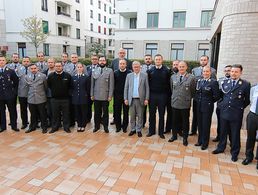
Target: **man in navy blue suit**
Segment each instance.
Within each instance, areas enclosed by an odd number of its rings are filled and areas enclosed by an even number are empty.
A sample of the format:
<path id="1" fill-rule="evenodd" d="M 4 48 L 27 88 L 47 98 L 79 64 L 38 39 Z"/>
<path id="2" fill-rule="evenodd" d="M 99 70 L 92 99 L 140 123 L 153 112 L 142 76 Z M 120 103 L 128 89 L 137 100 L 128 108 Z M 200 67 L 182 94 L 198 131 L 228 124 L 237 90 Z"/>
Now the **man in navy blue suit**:
<path id="1" fill-rule="evenodd" d="M 221 88 L 222 93 L 223 97 L 221 104 L 221 125 L 220 140 L 216 150 L 211 153 L 216 154 L 223 153 L 226 147 L 228 131 L 231 135 L 231 160 L 235 163 L 238 159 L 238 155 L 240 151 L 240 129 L 241 129 L 244 110 L 250 103 L 250 83 L 240 78 L 242 73 L 243 68 L 242 65 L 237 64 L 233 65 L 230 73 L 231 77 L 223 82 Z"/>

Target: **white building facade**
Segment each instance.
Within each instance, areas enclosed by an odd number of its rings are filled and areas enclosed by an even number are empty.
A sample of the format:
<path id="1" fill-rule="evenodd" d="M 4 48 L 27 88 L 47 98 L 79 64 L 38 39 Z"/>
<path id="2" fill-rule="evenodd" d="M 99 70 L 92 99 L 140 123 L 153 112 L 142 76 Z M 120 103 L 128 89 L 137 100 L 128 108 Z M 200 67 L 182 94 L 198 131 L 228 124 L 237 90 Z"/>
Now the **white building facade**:
<path id="1" fill-rule="evenodd" d="M 164 0 L 160 1 L 154 0 L 116 0 L 116 14 L 117 12 L 115 35 L 115 47 L 116 51 L 122 47 L 127 51 L 127 57 L 130 59 L 141 59 L 146 54 L 150 54 L 153 56 L 158 53 L 162 54 L 166 60 L 173 60 L 177 59 L 182 60 L 198 60 L 199 57 L 204 54 L 209 55 L 209 42 L 208 38 L 210 31 L 211 18 L 215 0 Z"/>
<path id="2" fill-rule="evenodd" d="M 43 28 L 42 30 L 49 35 L 45 43 L 39 46 L 38 51 L 43 51 L 46 56 L 60 56 L 62 52 L 75 53 L 83 57 L 89 54 L 89 49 L 93 42 L 99 42 L 104 46 L 105 52 L 112 49 L 104 45 L 109 39 L 108 29 L 110 28 L 109 19 L 114 11 L 114 0 L 32 0 L 0 0 L 0 42 L 1 50 L 5 49 L 8 55 L 9 55 L 15 52 L 19 52 L 20 56 L 34 56 L 36 55 L 34 46 L 29 43 L 29 41 L 23 38 L 20 33 L 24 30 L 22 20 L 31 16 L 36 16 L 42 19 Z M 94 10 L 94 18 L 90 21 L 90 9 Z M 93 23 L 96 27 L 92 29 L 89 23 Z M 97 15 L 100 15 L 101 21 L 98 20 Z M 110 8 L 113 12 L 108 12 Z M 106 34 L 104 30 L 106 27 Z"/>

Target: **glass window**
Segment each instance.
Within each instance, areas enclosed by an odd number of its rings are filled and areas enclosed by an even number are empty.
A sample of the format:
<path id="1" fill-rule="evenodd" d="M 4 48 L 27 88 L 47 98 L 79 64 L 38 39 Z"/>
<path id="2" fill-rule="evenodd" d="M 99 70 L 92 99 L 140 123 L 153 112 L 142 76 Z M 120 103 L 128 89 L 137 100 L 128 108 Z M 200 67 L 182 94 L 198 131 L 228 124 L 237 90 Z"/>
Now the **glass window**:
<path id="1" fill-rule="evenodd" d="M 147 28 L 156 28 L 158 27 L 159 13 L 148 13 L 147 16 Z"/>
<path id="2" fill-rule="evenodd" d="M 136 29 L 137 27 L 137 18 L 130 18 L 130 27 L 128 28 L 132 29 Z"/>
<path id="3" fill-rule="evenodd" d="M 98 33 L 101 33 L 101 26 L 98 26 Z"/>
<path id="4" fill-rule="evenodd" d="M 90 18 L 93 18 L 93 10 L 90 10 Z"/>
<path id="5" fill-rule="evenodd" d="M 158 44 L 156 43 L 147 43 L 146 46 L 146 52 L 144 53 L 149 54 L 153 57 L 157 54 Z"/>
<path id="6" fill-rule="evenodd" d="M 98 1 L 98 8 L 101 9 L 101 1 Z"/>
<path id="7" fill-rule="evenodd" d="M 79 39 L 80 39 L 80 29 L 76 28 L 76 38 Z"/>
<path id="8" fill-rule="evenodd" d="M 77 46 L 76 49 L 76 54 L 79 56 L 81 56 L 81 47 Z"/>
<path id="9" fill-rule="evenodd" d="M 104 16 L 104 23 L 106 23 L 106 16 Z"/>
<path id="10" fill-rule="evenodd" d="M 44 42 L 43 47 L 43 51 L 45 55 L 45 56 L 49 56 L 50 55 L 49 52 L 49 44 L 45 44 Z"/>
<path id="11" fill-rule="evenodd" d="M 80 0 L 76 0 L 77 3 L 80 3 Z"/>
<path id="12" fill-rule="evenodd" d="M 90 0 L 90 4 L 93 5 L 93 0 Z"/>
<path id="13" fill-rule="evenodd" d="M 80 21 L 80 11 L 76 10 L 76 21 Z"/>
<path id="14" fill-rule="evenodd" d="M 90 37 L 90 43 L 93 43 L 94 39 L 93 37 Z"/>
<path id="15" fill-rule="evenodd" d="M 43 19 L 42 24 L 43 33 L 47 34 L 49 31 L 48 21 L 44 21 Z"/>
<path id="16" fill-rule="evenodd" d="M 196 60 L 201 59 L 199 58 L 203 55 L 207 55 L 208 57 L 209 51 L 209 44 L 207 43 L 199 43 L 198 48 L 198 59 Z"/>
<path id="17" fill-rule="evenodd" d="M 171 60 L 183 60 L 184 54 L 183 56 L 184 52 L 184 44 L 182 43 L 172 43 L 171 46 Z"/>
<path id="18" fill-rule="evenodd" d="M 98 17 L 98 21 L 101 21 L 101 14 L 99 12 Z"/>
<path id="19" fill-rule="evenodd" d="M 210 11 L 210 10 L 208 11 L 202 11 L 201 16 L 201 22 L 200 26 L 203 27 L 209 27 L 211 26 L 212 12 L 214 11 Z"/>
<path id="20" fill-rule="evenodd" d="M 109 24 L 113 23 L 112 22 L 111 18 L 109 18 Z"/>
<path id="21" fill-rule="evenodd" d="M 90 26 L 90 30 L 93 31 L 93 23 L 91 23 Z"/>
<path id="22" fill-rule="evenodd" d="M 176 28 L 183 28 L 185 27 L 186 13 L 185 11 L 181 12 L 174 12 L 173 21 L 173 27 Z"/>
<path id="23" fill-rule="evenodd" d="M 41 3 L 41 9 L 44 11 L 48 11 L 48 4 L 47 0 L 42 0 Z"/>
<path id="24" fill-rule="evenodd" d="M 107 8 L 106 10 L 106 4 L 104 4 L 104 10 L 106 13 Z"/>
<path id="25" fill-rule="evenodd" d="M 134 58 L 133 43 L 124 43 L 123 42 L 122 47 L 126 52 L 126 58 L 129 59 L 133 59 Z"/>

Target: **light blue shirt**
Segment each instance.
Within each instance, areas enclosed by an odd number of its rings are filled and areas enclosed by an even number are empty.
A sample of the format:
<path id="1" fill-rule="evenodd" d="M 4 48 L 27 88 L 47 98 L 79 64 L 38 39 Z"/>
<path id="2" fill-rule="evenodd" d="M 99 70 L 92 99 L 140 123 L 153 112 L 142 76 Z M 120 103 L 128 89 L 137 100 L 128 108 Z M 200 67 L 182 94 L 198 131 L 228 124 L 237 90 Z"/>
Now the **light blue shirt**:
<path id="1" fill-rule="evenodd" d="M 250 111 L 254 113 L 256 112 L 256 108 L 258 95 L 258 84 L 256 85 L 251 88 L 250 95 L 251 106 L 250 107 Z"/>
<path id="2" fill-rule="evenodd" d="M 137 74 L 134 73 L 134 77 L 133 92 L 133 98 L 139 98 L 139 90 L 138 92 L 139 86 L 139 78 L 140 74 L 139 73 Z"/>

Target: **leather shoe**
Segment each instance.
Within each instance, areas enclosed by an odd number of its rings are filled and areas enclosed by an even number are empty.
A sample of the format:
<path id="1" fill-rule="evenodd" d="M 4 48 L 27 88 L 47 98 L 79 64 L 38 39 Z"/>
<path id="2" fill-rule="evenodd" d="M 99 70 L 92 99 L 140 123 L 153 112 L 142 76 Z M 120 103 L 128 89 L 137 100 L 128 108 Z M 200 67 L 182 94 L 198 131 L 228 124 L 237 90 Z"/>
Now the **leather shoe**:
<path id="1" fill-rule="evenodd" d="M 190 135 L 188 136 L 193 136 L 198 134 L 196 132 L 192 132 L 188 134 Z"/>
<path id="2" fill-rule="evenodd" d="M 257 161 L 256 169 L 258 170 L 258 163 Z"/>
<path id="3" fill-rule="evenodd" d="M 205 150 L 209 147 L 207 146 L 203 146 L 202 145 L 201 150 Z"/>
<path id="4" fill-rule="evenodd" d="M 43 129 L 42 132 L 44 134 L 48 133 L 47 132 L 47 129 Z"/>
<path id="5" fill-rule="evenodd" d="M 58 129 L 51 129 L 49 132 L 49 134 L 55 133 L 57 130 Z"/>
<path id="6" fill-rule="evenodd" d="M 235 162 L 238 160 L 238 157 L 236 157 L 232 156 L 231 159 L 234 163 Z"/>
<path id="7" fill-rule="evenodd" d="M 129 131 L 131 132 L 127 135 L 130 136 L 131 136 L 135 134 L 137 132 L 135 131 Z"/>
<path id="8" fill-rule="evenodd" d="M 217 136 L 216 138 L 211 141 L 215 142 L 219 142 L 219 138 Z"/>
<path id="9" fill-rule="evenodd" d="M 116 129 L 116 133 L 120 132 L 122 130 L 120 129 Z"/>
<path id="10" fill-rule="evenodd" d="M 22 125 L 21 129 L 26 129 L 27 127 L 27 125 Z"/>
<path id="11" fill-rule="evenodd" d="M 97 132 L 100 128 L 99 127 L 95 127 L 93 130 L 93 133 Z"/>
<path id="12" fill-rule="evenodd" d="M 107 128 L 104 129 L 105 133 L 109 133 L 109 129 Z"/>
<path id="13" fill-rule="evenodd" d="M 188 143 L 187 139 L 183 139 L 183 145 L 186 146 L 188 145 Z"/>
<path id="14" fill-rule="evenodd" d="M 110 125 L 115 125 L 115 121 L 114 120 L 110 122 Z"/>
<path id="15" fill-rule="evenodd" d="M 202 144 L 197 142 L 195 145 L 196 146 L 201 146 Z"/>
<path id="16" fill-rule="evenodd" d="M 172 131 L 170 130 L 166 130 L 165 129 L 164 134 L 170 133 Z"/>
<path id="17" fill-rule="evenodd" d="M 17 128 L 12 128 L 13 131 L 19 132 L 20 130 Z"/>
<path id="18" fill-rule="evenodd" d="M 154 135 L 155 134 L 149 133 L 145 136 L 148 137 L 150 137 Z"/>
<path id="19" fill-rule="evenodd" d="M 170 142 L 174 142 L 176 139 L 177 141 L 177 137 L 173 136 L 167 141 Z"/>
<path id="20" fill-rule="evenodd" d="M 123 129 L 123 133 L 126 133 L 127 131 L 127 129 Z"/>
<path id="21" fill-rule="evenodd" d="M 158 136 L 162 139 L 165 139 L 165 136 L 162 134 L 161 134 Z"/>
<path id="22" fill-rule="evenodd" d="M 25 130 L 25 133 L 29 133 L 34 131 L 37 130 L 33 128 L 29 128 L 26 132 Z"/>
<path id="23" fill-rule="evenodd" d="M 224 152 L 217 149 L 213 151 L 212 150 L 212 154 L 217 154 L 222 153 Z"/>
<path id="24" fill-rule="evenodd" d="M 243 160 L 242 163 L 243 165 L 247 165 L 251 163 L 252 161 L 253 160 L 247 158 Z"/>
<path id="25" fill-rule="evenodd" d="M 68 129 L 64 129 L 65 132 L 67 133 L 71 133 L 71 131 L 68 127 Z"/>
<path id="26" fill-rule="evenodd" d="M 138 137 L 142 137 L 142 133 L 140 132 L 137 133 Z"/>

